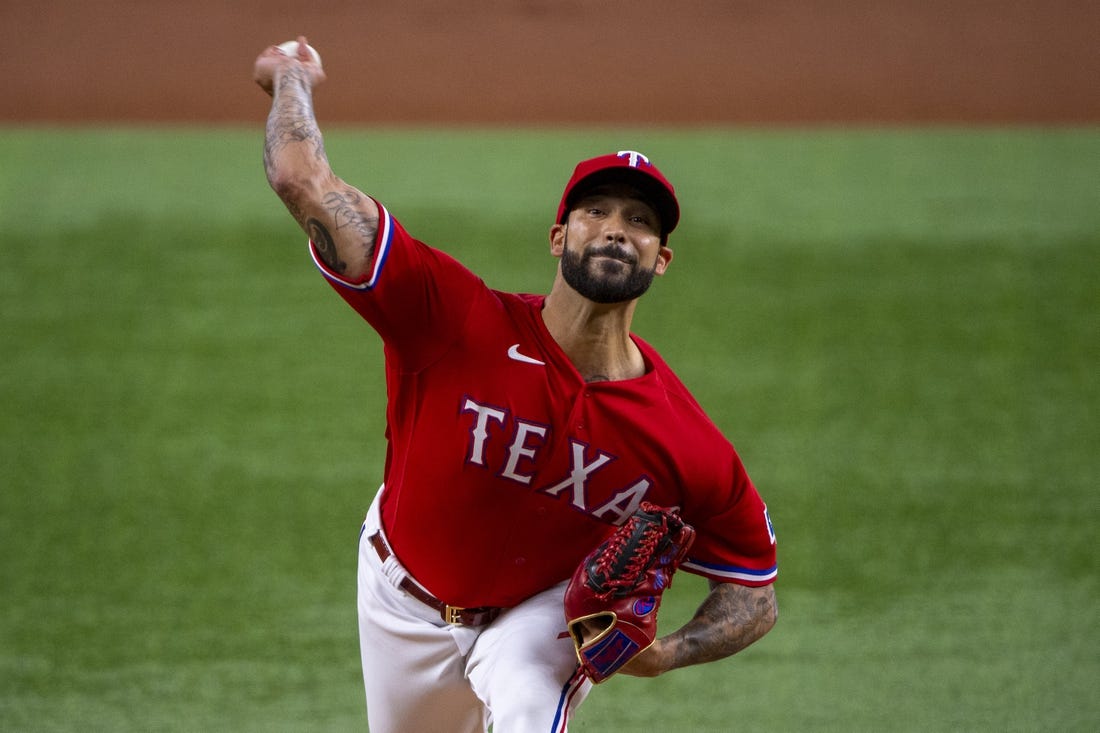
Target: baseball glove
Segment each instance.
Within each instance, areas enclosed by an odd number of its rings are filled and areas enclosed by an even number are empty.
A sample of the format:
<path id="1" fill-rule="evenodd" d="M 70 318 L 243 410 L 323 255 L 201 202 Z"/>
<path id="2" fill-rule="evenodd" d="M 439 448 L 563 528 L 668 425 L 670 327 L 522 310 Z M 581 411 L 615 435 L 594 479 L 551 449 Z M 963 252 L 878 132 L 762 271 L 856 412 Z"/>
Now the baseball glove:
<path id="1" fill-rule="evenodd" d="M 672 576 L 685 556 L 695 536 L 694 529 L 683 521 L 676 511 L 643 502 L 637 511 L 604 542 L 587 556 L 577 568 L 567 588 L 564 599 L 567 627 L 584 672 L 595 684 L 604 681 L 631 659 L 653 643 L 656 635 L 657 613 L 663 591 L 670 586 Z"/>

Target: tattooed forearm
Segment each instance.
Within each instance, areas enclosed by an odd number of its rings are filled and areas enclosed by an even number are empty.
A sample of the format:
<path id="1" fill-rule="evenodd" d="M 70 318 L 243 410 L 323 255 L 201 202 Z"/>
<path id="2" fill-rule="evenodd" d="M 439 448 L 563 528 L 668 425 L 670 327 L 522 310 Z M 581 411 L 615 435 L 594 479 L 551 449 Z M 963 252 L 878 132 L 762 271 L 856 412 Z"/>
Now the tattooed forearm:
<path id="1" fill-rule="evenodd" d="M 347 269 L 347 265 L 340 257 L 333 237 L 326 227 L 317 219 L 311 218 L 306 222 L 307 230 L 318 256 L 327 267 L 338 274 L 343 274 Z"/>
<path id="2" fill-rule="evenodd" d="M 777 610 L 773 586 L 753 588 L 732 584 L 719 584 L 712 590 L 689 623 L 668 638 L 669 669 L 718 660 L 739 652 L 766 634 L 776 622 Z"/>
<path id="3" fill-rule="evenodd" d="M 330 167 L 312 105 L 312 79 L 300 64 L 290 64 L 280 68 L 273 85 L 273 100 L 265 131 L 264 164 L 268 181 L 289 212 L 308 235 L 320 261 L 333 272 L 352 279 L 362 277 L 371 262 L 379 220 L 378 208 L 372 199 L 341 180 Z"/>
<path id="4" fill-rule="evenodd" d="M 316 122 L 312 104 L 312 93 L 307 79 L 301 68 L 287 67 L 280 76 L 274 90 L 273 104 L 267 122 L 264 155 L 265 169 L 271 179 L 280 164 L 280 155 L 289 145 L 302 144 L 310 146 L 312 155 L 319 162 L 327 162 L 322 136 Z"/>

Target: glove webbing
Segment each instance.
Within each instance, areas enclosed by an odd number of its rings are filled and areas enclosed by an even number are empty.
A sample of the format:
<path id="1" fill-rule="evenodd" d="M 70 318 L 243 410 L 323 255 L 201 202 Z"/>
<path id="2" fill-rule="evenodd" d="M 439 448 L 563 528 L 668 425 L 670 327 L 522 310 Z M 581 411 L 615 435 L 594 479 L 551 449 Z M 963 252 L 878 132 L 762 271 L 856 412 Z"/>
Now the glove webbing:
<path id="1" fill-rule="evenodd" d="M 602 598 L 608 598 L 617 593 L 621 595 L 633 589 L 657 557 L 661 546 L 667 543 L 667 533 L 663 516 L 650 514 L 644 516 L 636 514 L 629 521 L 626 527 L 612 535 L 603 551 L 599 553 L 589 571 L 590 587 Z"/>

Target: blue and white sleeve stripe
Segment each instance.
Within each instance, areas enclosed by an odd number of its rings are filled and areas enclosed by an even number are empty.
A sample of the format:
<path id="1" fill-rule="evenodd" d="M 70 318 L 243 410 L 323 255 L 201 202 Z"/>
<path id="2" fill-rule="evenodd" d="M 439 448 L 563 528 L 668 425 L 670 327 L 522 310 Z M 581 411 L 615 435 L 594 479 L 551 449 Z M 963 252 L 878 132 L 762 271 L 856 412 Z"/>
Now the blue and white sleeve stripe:
<path id="1" fill-rule="evenodd" d="M 693 558 L 689 558 L 680 565 L 682 569 L 710 577 L 759 584 L 763 584 L 775 579 L 777 575 L 777 565 L 763 570 L 747 568 L 734 565 L 723 565 L 703 562 Z"/>
<path id="2" fill-rule="evenodd" d="M 319 258 L 311 241 L 309 245 L 309 251 L 314 263 L 325 277 L 332 282 L 346 288 L 363 291 L 372 289 L 377 283 L 390 251 L 393 235 L 393 223 L 390 214 L 381 204 L 377 204 L 379 211 L 380 232 L 376 242 L 376 251 L 374 255 L 374 265 L 367 279 L 359 283 L 348 281 L 330 270 Z"/>

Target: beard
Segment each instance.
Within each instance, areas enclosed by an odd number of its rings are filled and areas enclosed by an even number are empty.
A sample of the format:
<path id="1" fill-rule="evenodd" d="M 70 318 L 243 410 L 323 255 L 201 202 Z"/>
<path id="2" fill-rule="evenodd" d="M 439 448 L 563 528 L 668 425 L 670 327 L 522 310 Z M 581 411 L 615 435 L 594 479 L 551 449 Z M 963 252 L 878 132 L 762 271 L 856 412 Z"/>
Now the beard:
<path id="1" fill-rule="evenodd" d="M 652 268 L 639 267 L 636 256 L 614 245 L 593 248 L 581 254 L 570 250 L 567 242 L 561 257 L 561 270 L 564 280 L 581 295 L 596 303 L 607 304 L 625 302 L 638 298 L 648 290 L 654 278 L 656 262 Z M 593 263 L 594 258 L 601 256 L 613 259 Z M 626 275 L 621 274 L 624 269 L 629 271 Z"/>

